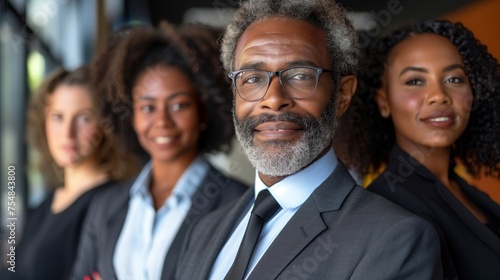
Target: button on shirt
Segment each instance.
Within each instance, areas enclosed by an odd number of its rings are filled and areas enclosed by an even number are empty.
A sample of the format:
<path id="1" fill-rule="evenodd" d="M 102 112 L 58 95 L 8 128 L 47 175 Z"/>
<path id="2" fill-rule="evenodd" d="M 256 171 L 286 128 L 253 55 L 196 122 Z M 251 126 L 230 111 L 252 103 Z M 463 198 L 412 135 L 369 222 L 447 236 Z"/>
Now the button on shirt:
<path id="1" fill-rule="evenodd" d="M 151 180 L 152 163 L 148 162 L 144 167 L 130 190 L 129 209 L 115 249 L 113 262 L 118 280 L 134 280 L 138 279 L 149 280 L 161 279 L 165 257 L 174 239 L 192 204 L 191 200 L 198 187 L 209 171 L 209 164 L 202 156 L 198 156 L 183 174 L 173 189 L 171 194 L 159 209 L 155 211 L 152 197 L 149 191 L 149 184 Z"/>
<path id="2" fill-rule="evenodd" d="M 254 201 L 260 190 L 268 189 L 273 196 L 283 209 L 277 213 L 263 227 L 259 240 L 249 264 L 245 278 L 247 278 L 258 262 L 277 236 L 292 217 L 317 187 L 318 187 L 329 177 L 336 167 L 338 163 L 332 148 L 326 154 L 306 168 L 296 173 L 285 178 L 271 187 L 267 187 L 256 173 L 254 190 L 255 192 Z M 224 279 L 234 261 L 248 223 L 253 202 L 250 202 L 242 219 L 219 254 L 212 269 L 210 280 L 217 280 Z"/>

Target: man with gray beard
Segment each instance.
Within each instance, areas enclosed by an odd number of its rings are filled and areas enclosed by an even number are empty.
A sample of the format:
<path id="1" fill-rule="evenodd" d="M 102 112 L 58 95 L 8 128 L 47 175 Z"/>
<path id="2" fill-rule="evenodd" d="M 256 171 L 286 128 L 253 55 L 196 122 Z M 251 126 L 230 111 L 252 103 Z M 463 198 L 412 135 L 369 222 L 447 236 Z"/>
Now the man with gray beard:
<path id="1" fill-rule="evenodd" d="M 358 53 L 356 33 L 341 7 L 329 0 L 249 0 L 242 5 L 228 26 L 222 42 L 222 60 L 232 82 L 234 97 L 233 114 L 237 137 L 249 159 L 256 169 L 255 185 L 234 204 L 208 215 L 191 228 L 177 270 L 177 279 L 184 280 L 202 279 L 221 280 L 259 279 L 442 279 L 438 238 L 432 227 L 425 221 L 357 185 L 344 166 L 336 157 L 331 145 L 338 119 L 346 110 L 356 87 L 355 71 Z"/>

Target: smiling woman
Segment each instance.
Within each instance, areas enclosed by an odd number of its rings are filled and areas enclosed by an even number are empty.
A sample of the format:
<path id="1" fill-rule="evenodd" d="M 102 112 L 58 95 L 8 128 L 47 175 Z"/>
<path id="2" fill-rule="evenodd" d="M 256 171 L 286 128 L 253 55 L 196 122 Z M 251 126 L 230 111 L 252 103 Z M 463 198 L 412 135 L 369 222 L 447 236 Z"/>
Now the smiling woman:
<path id="1" fill-rule="evenodd" d="M 421 150 L 428 147 L 448 149 L 464 131 L 469 121 L 473 97 L 471 86 L 465 71 L 465 67 L 458 49 L 445 37 L 433 34 L 421 34 L 407 39 L 395 46 L 388 57 L 386 69 L 382 78 L 382 87 L 376 91 L 375 97 L 381 114 L 386 118 L 391 116 L 395 129 L 396 142 L 405 151 Z"/>
<path id="2" fill-rule="evenodd" d="M 137 79 L 136 85 L 132 91 L 134 112 L 133 125 L 142 146 L 157 162 L 186 161 L 184 165 L 189 165 L 192 160 L 198 153 L 198 141 L 202 127 L 206 125 L 204 120 L 200 120 L 200 104 L 198 100 L 196 90 L 186 75 L 177 68 L 164 66 L 157 66 L 156 71 L 140 73 Z"/>
<path id="3" fill-rule="evenodd" d="M 165 24 L 158 29 L 136 28 L 123 38 L 114 51 L 105 53 L 98 57 L 95 73 L 105 73 L 96 77 L 98 91 L 109 106 L 102 108 L 115 120 L 116 134 L 121 134 L 131 125 L 141 146 L 151 158 L 134 180 L 118 185 L 96 198 L 91 208 L 88 221 L 72 278 L 79 280 L 96 272 L 101 274 L 102 279 L 172 279 L 183 240 L 189 226 L 193 221 L 239 197 L 248 187 L 221 174 L 204 158 L 204 153 L 229 150 L 229 142 L 233 134 L 231 119 L 231 91 L 218 58 L 217 31 L 207 26 L 195 25 L 176 27 Z M 132 113 L 122 116 L 123 111 Z"/>
<path id="4" fill-rule="evenodd" d="M 374 42 L 365 54 L 360 75 L 360 87 L 347 114 L 341 122 L 335 145 L 344 160 L 363 175 L 386 165 L 385 171 L 369 185 L 368 189 L 427 219 L 434 225 L 440 236 L 445 279 L 500 279 L 500 206 L 483 193 L 463 180 L 454 170 L 456 160 L 460 161 L 474 177 L 484 171 L 492 177 L 500 177 L 500 90 L 497 84 L 500 78 L 500 65 L 466 27 L 446 21 L 430 21 L 419 22 L 411 27 L 398 30 Z"/>

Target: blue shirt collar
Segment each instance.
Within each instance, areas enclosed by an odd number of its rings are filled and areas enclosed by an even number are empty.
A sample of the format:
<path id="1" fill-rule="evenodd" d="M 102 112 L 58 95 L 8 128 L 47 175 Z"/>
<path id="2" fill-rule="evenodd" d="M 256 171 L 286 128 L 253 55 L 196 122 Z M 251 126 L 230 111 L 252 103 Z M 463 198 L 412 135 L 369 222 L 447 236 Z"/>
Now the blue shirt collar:
<path id="1" fill-rule="evenodd" d="M 302 205 L 315 189 L 321 185 L 331 174 L 337 166 L 338 162 L 333 149 L 330 149 L 327 153 L 304 169 L 296 173 L 286 177 L 271 187 L 267 187 L 260 178 L 256 170 L 255 185 L 255 198 L 262 189 L 269 189 L 270 192 L 283 209 L 293 209 Z"/>
<path id="2" fill-rule="evenodd" d="M 172 191 L 172 196 L 178 197 L 181 199 L 191 199 L 201 182 L 207 174 L 210 167 L 209 163 L 205 160 L 203 156 L 199 155 L 192 162 L 179 179 Z M 149 189 L 149 184 L 151 179 L 153 166 L 151 161 L 146 163 L 135 181 L 130 190 L 130 196 L 135 197 L 137 196 L 152 203 L 151 196 Z"/>

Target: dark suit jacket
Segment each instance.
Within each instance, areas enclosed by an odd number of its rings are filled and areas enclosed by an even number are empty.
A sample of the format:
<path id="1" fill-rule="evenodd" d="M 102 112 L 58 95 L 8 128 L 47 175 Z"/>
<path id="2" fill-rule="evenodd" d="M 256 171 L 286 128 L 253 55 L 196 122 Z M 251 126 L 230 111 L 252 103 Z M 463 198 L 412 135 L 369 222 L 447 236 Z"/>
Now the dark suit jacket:
<path id="1" fill-rule="evenodd" d="M 84 275 L 91 275 L 95 271 L 99 272 L 104 280 L 116 279 L 113 263 L 113 258 L 115 247 L 126 217 L 129 205 L 129 191 L 135 179 L 124 183 L 118 184 L 95 198 L 90 207 L 83 230 L 79 250 L 71 279 L 82 280 Z M 166 256 L 161 279 L 173 279 L 176 265 L 181 247 L 189 225 L 198 218 L 240 197 L 248 188 L 240 182 L 228 178 L 211 166 L 207 175 L 202 182 L 193 197 L 192 206 L 178 232 Z"/>
<path id="2" fill-rule="evenodd" d="M 500 238 L 471 214 L 433 174 L 408 154 L 396 146 L 392 149 L 387 169 L 373 182 L 369 185 L 368 189 L 385 197 L 412 212 L 430 221 L 435 227 L 439 234 L 442 245 L 442 257 L 445 279 L 500 279 Z M 492 219 L 500 220 L 500 206 L 493 201 L 484 193 L 469 185 L 450 169 L 450 175 L 458 184 L 468 197 L 473 202 Z"/>
<path id="3" fill-rule="evenodd" d="M 436 232 L 427 222 L 379 196 L 369 192 L 356 184 L 342 163 L 339 162 L 338 167 L 311 195 L 294 215 L 272 243 L 249 276 L 249 280 L 284 279 L 334 279 L 338 280 L 395 279 L 440 279 L 442 274 L 439 259 L 439 242 Z M 199 221 L 191 230 L 183 251 L 177 271 L 176 280 L 195 280 L 208 279 L 214 262 L 249 202 L 253 200 L 253 188 L 233 205 L 214 212 Z"/>

